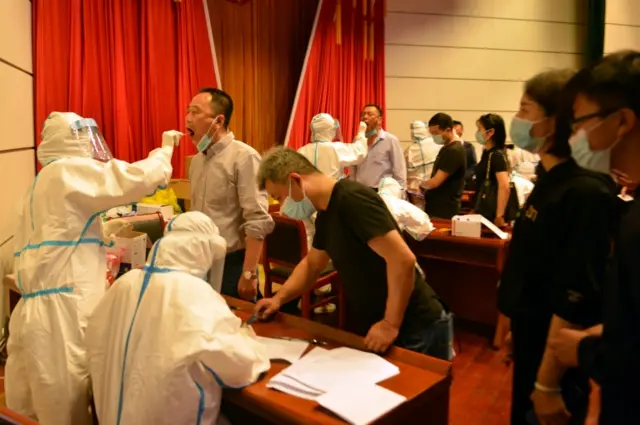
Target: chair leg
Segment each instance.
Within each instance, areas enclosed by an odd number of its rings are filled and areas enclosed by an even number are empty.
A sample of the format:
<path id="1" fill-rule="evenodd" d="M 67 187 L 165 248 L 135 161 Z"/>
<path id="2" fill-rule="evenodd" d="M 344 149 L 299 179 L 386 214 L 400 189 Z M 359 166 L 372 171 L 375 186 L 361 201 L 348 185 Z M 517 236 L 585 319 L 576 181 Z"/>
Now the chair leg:
<path id="1" fill-rule="evenodd" d="M 337 286 L 338 302 L 338 325 L 339 329 L 344 329 L 346 324 L 346 309 L 344 293 L 342 283 L 339 277 L 333 281 L 332 284 Z"/>
<path id="2" fill-rule="evenodd" d="M 302 295 L 301 298 L 301 314 L 303 318 L 307 319 L 311 319 L 311 299 L 310 292 L 312 291 L 308 291 Z"/>

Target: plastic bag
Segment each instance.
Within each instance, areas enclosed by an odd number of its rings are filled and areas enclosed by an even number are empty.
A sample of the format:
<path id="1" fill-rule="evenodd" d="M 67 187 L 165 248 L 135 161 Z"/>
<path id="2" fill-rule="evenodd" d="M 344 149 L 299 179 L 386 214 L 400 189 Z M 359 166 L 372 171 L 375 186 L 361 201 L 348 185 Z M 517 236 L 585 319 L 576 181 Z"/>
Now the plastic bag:
<path id="1" fill-rule="evenodd" d="M 140 202 L 141 203 L 156 205 L 171 205 L 173 208 L 175 214 L 183 213 L 178 203 L 178 200 L 175 193 L 171 188 L 165 189 L 158 189 L 152 196 L 143 198 Z"/>

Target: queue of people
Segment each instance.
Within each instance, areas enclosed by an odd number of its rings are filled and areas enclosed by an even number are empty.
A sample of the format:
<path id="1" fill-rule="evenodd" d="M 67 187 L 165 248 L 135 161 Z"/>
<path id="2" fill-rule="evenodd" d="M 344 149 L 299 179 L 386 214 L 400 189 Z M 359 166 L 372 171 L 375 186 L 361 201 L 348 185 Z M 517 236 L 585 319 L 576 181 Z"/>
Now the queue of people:
<path id="1" fill-rule="evenodd" d="M 204 89 L 192 99 L 185 125 L 198 150 L 189 171 L 194 212 L 182 213 L 167 224 L 164 236 L 154 244 L 144 269 L 127 272 L 107 292 L 104 231 L 97 217 L 104 210 L 142 198 L 170 181 L 172 150 L 183 135 L 175 130 L 163 133 L 162 147 L 133 165 L 113 158 L 95 121 L 69 113 L 52 113 L 44 124 L 37 156 L 43 167 L 24 200 L 16 242 L 15 267 L 21 299 L 11 316 L 5 383 L 7 406 L 46 425 L 90 424 L 88 408 L 92 391 L 98 420 L 105 425 L 214 423 L 220 419 L 221 391 L 250 385 L 270 366 L 266 349 L 229 309 L 221 294 L 255 301 L 255 314 L 264 319 L 306 291 L 331 261 L 341 277 L 346 302 L 348 330 L 363 336 L 367 349 L 383 354 L 392 344 L 450 361 L 453 356 L 453 314 L 429 285 L 402 235 L 402 210 L 424 229 L 429 217 L 450 218 L 459 213 L 462 193 L 469 181 L 470 151 L 462 140 L 463 126 L 444 113 L 411 124 L 412 143 L 404 153 L 397 138 L 382 128 L 382 108 L 366 104 L 354 144 L 342 142 L 337 119 L 324 113 L 311 120 L 312 143 L 299 152 L 279 146 L 263 157 L 228 130 L 234 107 L 230 95 L 218 89 Z M 640 52 L 625 51 L 612 54 L 579 72 L 551 69 L 526 81 L 508 136 L 518 149 L 540 158 L 533 189 L 515 216 L 512 211 L 513 167 L 506 145 L 507 133 L 502 117 L 491 113 L 478 117 L 475 140 L 485 147 L 480 161 L 473 165 L 479 198 L 474 205 L 499 226 L 515 219 L 509 255 L 498 286 L 498 308 L 511 319 L 514 367 L 511 424 L 584 424 L 589 401 L 589 379 L 595 379 L 602 387 L 601 424 L 637 423 L 640 373 L 640 280 L 635 262 L 640 252 L 640 206 L 631 195 L 640 180 Z M 257 270 L 264 239 L 275 227 L 268 211 L 268 195 L 282 203 L 282 214 L 315 224 L 309 251 L 274 297 L 263 299 L 257 286 Z M 399 204 L 401 191 L 422 189 L 427 204 L 424 215 Z M 523 172 L 534 164 L 520 155 Z M 388 180 L 395 191 L 383 188 Z"/>

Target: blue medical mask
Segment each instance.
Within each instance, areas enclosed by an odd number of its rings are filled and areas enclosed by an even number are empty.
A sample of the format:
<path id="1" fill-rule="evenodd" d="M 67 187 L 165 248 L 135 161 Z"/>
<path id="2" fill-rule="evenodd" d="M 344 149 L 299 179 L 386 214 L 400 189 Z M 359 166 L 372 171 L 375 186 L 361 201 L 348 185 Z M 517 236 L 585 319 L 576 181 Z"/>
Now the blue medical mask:
<path id="1" fill-rule="evenodd" d="M 535 122 L 519 118 L 514 116 L 511 122 L 509 134 L 510 138 L 514 145 L 522 149 L 531 153 L 537 153 L 544 142 L 545 138 L 535 137 L 531 137 L 531 130 Z"/>
<path id="2" fill-rule="evenodd" d="M 292 199 L 291 194 L 291 180 L 289 180 L 289 194 L 287 198 L 284 202 L 281 208 L 281 212 L 286 216 L 296 220 L 306 220 L 310 218 L 316 211 L 316 209 L 308 197 L 304 193 L 304 188 L 303 190 L 304 198 L 300 201 L 297 202 Z"/>
<path id="3" fill-rule="evenodd" d="M 217 123 L 217 120 L 214 120 L 208 129 L 205 134 L 196 145 L 197 150 L 202 153 L 203 152 L 208 148 L 212 141 L 212 137 L 208 135 L 210 134 L 209 133 L 214 124 Z"/>
<path id="4" fill-rule="evenodd" d="M 581 128 L 571 137 L 569 141 L 572 151 L 572 156 L 577 163 L 582 167 L 600 173 L 607 174 L 611 174 L 611 151 L 619 141 L 614 142 L 609 148 L 596 151 L 591 150 L 590 146 L 588 133 L 599 126 L 602 122 L 588 130 Z"/>
<path id="5" fill-rule="evenodd" d="M 439 135 L 433 135 L 433 139 L 434 143 L 438 144 L 439 145 L 444 145 L 445 143 L 445 141 L 442 135 L 438 134 Z"/>
<path id="6" fill-rule="evenodd" d="M 481 131 L 477 131 L 475 134 L 475 138 L 476 142 L 482 145 L 485 145 L 486 143 L 485 136 L 484 138 L 484 133 Z"/>
<path id="7" fill-rule="evenodd" d="M 378 131 L 377 128 L 375 128 L 369 132 L 366 132 L 365 135 L 368 138 L 377 135 Z"/>

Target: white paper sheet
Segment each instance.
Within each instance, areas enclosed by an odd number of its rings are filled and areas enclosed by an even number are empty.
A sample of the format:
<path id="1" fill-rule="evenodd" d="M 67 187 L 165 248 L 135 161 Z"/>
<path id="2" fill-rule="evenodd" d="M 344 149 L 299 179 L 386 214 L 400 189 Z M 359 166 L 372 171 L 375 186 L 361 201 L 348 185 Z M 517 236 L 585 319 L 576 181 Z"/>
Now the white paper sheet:
<path id="1" fill-rule="evenodd" d="M 401 404 L 406 401 L 406 398 L 398 394 L 377 385 L 369 384 L 349 388 L 343 387 L 334 389 L 316 398 L 316 400 L 319 404 L 354 425 L 365 425 L 370 423 Z"/>
<path id="2" fill-rule="evenodd" d="M 322 392 L 312 388 L 286 375 L 285 372 L 292 366 L 290 366 L 271 378 L 267 384 L 267 388 L 273 389 L 292 395 L 302 398 L 311 400 L 315 400 Z M 329 350 L 319 347 L 315 347 L 303 357 L 295 363 L 310 362 L 319 357 L 321 357 Z"/>
<path id="3" fill-rule="evenodd" d="M 304 341 L 290 340 L 262 337 L 257 337 L 258 340 L 266 346 L 269 359 L 276 359 L 285 360 L 291 363 L 298 361 L 309 345 L 309 343 Z"/>
<path id="4" fill-rule="evenodd" d="M 282 371 L 283 374 L 319 391 L 326 392 L 336 388 L 351 388 L 355 385 L 374 384 L 398 374 L 400 370 L 394 365 L 378 355 L 345 347 L 341 347 L 326 352 L 307 361 L 300 361 Z"/>

